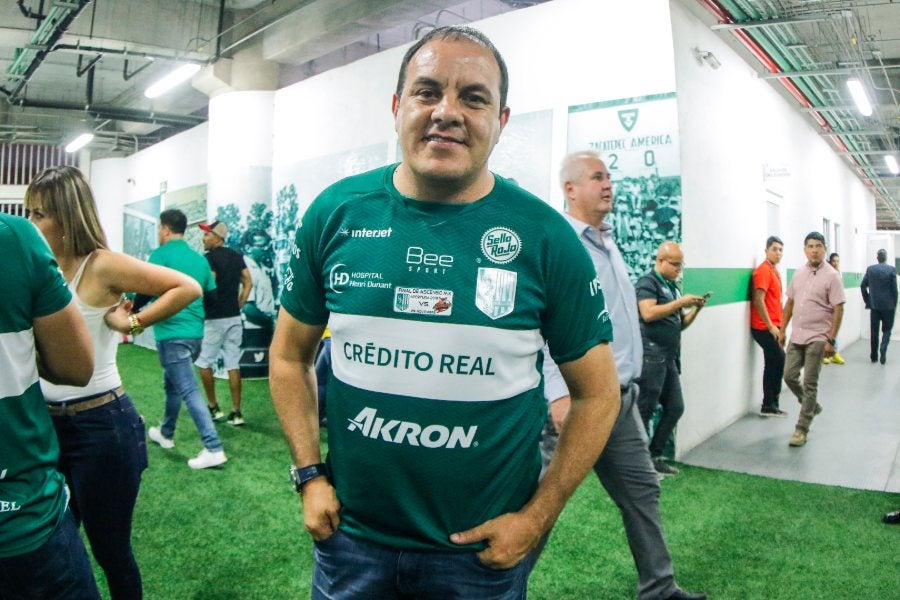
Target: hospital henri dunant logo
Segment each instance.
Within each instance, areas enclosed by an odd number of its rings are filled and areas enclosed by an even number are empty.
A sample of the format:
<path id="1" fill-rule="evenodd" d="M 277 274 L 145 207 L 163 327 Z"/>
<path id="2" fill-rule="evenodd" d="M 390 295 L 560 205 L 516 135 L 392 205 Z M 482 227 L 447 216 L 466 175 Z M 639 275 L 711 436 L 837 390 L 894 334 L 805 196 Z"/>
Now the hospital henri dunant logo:
<path id="1" fill-rule="evenodd" d="M 504 264 L 512 262 L 518 255 L 521 249 L 521 241 L 517 233 L 510 229 L 503 227 L 495 227 L 486 231 L 481 238 L 481 249 L 485 256 L 492 262 L 498 264 Z"/>

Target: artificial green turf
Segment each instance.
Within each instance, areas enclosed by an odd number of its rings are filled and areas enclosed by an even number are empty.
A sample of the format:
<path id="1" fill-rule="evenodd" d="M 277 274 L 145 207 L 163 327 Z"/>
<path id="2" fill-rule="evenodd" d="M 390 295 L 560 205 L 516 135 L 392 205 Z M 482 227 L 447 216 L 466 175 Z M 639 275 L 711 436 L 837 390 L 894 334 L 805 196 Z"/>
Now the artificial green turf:
<path id="1" fill-rule="evenodd" d="M 287 483 L 290 457 L 270 401 L 266 381 L 244 381 L 243 411 L 247 424 L 239 429 L 222 423 L 217 426 L 230 461 L 221 469 L 191 471 L 185 462 L 202 448 L 197 433 L 186 411 L 181 412 L 173 450 L 163 450 L 148 441 L 150 465 L 144 476 L 134 521 L 134 544 L 148 600 L 292 599 L 309 597 L 312 543 L 302 526 L 299 499 Z M 900 598 L 900 527 L 880 524 L 881 513 L 900 508 L 899 495 L 797 483 L 683 466 L 681 475 L 662 482 L 662 513 L 679 583 L 686 589 L 706 591 L 714 599 Z M 634 598 L 636 575 L 617 509 L 591 474 L 569 502 L 528 585 L 531 600 L 590 600 Z M 129 345 L 120 347 L 119 363 L 126 389 L 150 425 L 156 425 L 163 412 L 162 374 L 154 352 Z M 230 405 L 226 381 L 216 383 L 220 406 L 227 412 Z M 98 581 L 107 598 L 102 573 L 97 569 Z"/>

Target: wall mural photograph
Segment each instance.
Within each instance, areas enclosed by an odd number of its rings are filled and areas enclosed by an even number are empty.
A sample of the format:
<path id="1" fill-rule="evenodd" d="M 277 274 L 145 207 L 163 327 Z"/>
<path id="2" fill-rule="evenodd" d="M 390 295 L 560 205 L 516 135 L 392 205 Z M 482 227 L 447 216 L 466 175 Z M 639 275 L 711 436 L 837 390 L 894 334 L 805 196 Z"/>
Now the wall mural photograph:
<path id="1" fill-rule="evenodd" d="M 675 92 L 575 106 L 569 108 L 568 131 L 568 152 L 589 148 L 599 153 L 609 169 L 614 189 L 614 210 L 608 221 L 614 228 L 613 234 L 626 262 L 631 280 L 635 281 L 654 266 L 656 248 L 665 240 L 682 241 L 682 202 L 676 97 Z"/>

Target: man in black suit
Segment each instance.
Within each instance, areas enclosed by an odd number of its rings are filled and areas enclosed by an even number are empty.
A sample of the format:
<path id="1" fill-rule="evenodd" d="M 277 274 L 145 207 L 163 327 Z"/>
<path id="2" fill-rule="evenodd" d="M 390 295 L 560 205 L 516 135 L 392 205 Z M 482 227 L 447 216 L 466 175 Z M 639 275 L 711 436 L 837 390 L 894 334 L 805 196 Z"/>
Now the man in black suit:
<path id="1" fill-rule="evenodd" d="M 886 264 L 887 254 L 886 250 L 880 249 L 877 253 L 878 263 L 868 267 L 860 287 L 866 308 L 870 310 L 870 359 L 873 363 L 879 360 L 880 349 L 880 362 L 883 366 L 886 361 L 886 352 L 894 322 L 895 312 L 898 301 L 897 274 L 895 267 Z M 881 333 L 881 341 L 879 346 L 879 326 Z"/>

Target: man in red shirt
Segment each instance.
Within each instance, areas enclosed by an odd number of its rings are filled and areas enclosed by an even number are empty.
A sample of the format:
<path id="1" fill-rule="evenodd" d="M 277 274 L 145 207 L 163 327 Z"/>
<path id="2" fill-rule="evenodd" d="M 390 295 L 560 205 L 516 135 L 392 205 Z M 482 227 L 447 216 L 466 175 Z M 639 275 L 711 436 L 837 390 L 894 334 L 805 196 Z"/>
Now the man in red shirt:
<path id="1" fill-rule="evenodd" d="M 783 250 L 783 241 L 774 235 L 767 238 L 765 254 L 767 258 L 752 273 L 751 334 L 758 345 L 762 348 L 764 357 L 763 386 L 763 398 L 760 417 L 786 417 L 787 413 L 779 409 L 779 399 L 785 362 L 784 341 L 784 333 L 782 327 L 782 284 L 780 275 L 776 267 L 782 258 Z"/>

